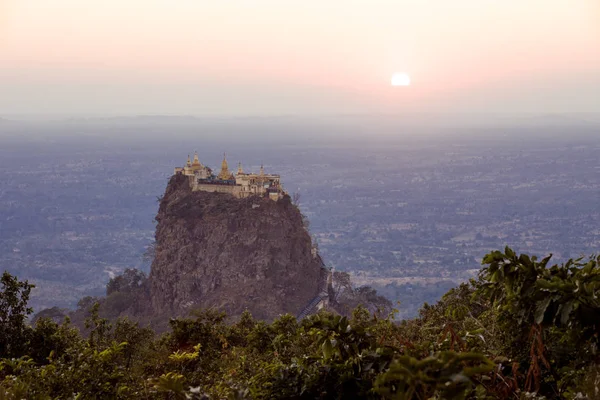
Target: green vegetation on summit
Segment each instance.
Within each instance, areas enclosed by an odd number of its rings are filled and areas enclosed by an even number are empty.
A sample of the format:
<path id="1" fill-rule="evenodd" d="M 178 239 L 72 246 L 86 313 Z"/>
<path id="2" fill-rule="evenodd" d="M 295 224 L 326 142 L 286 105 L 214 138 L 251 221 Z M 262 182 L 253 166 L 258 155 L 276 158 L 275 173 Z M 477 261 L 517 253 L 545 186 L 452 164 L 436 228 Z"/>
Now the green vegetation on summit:
<path id="1" fill-rule="evenodd" d="M 600 388 L 599 346 L 600 338 L 600 257 L 595 256 L 550 266 L 550 256 L 540 260 L 508 249 L 487 254 L 478 278 L 448 291 L 436 305 L 424 305 L 417 318 L 399 323 L 358 306 L 350 318 L 323 311 L 299 321 L 291 315 L 280 316 L 269 323 L 256 320 L 246 311 L 235 323 L 229 322 L 224 314 L 215 310 L 197 311 L 190 317 L 171 319 L 169 330 L 161 336 L 124 318 L 111 322 L 98 316 L 98 304 L 91 304 L 86 322 L 90 334 L 83 336 L 66 320 L 60 324 L 48 318 L 38 318 L 33 327 L 26 324 L 26 316 L 32 312 L 27 306 L 31 285 L 6 273 L 2 276 L 0 298 L 0 399 L 98 399 L 102 398 L 179 399 L 316 399 L 597 399 Z M 134 280 L 111 282 L 111 288 Z"/>

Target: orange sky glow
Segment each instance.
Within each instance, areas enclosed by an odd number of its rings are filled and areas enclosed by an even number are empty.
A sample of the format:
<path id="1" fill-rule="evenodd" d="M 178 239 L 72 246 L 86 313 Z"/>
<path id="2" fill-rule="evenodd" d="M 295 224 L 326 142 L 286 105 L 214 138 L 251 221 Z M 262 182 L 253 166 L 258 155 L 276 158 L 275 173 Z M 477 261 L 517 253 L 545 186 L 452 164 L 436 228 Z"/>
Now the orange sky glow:
<path id="1" fill-rule="evenodd" d="M 495 111 L 503 107 L 535 112 L 556 111 L 600 111 L 600 101 L 594 94 L 600 87 L 600 7 L 597 0 L 503 0 L 388 0 L 359 1 L 345 0 L 315 1 L 240 0 L 215 2 L 191 0 L 110 0 L 96 1 L 66 0 L 0 0 L 0 113 L 81 113 L 252 114 L 364 112 L 439 111 Z M 410 74 L 410 87 L 392 88 L 389 80 L 396 70 Z"/>

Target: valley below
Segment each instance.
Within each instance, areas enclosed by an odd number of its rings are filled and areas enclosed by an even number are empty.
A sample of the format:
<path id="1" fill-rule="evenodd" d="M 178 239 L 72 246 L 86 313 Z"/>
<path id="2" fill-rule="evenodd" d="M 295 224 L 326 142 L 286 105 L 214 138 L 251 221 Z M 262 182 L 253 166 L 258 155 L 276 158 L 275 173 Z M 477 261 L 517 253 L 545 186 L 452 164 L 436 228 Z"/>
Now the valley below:
<path id="1" fill-rule="evenodd" d="M 31 300 L 35 310 L 53 306 L 73 307 L 82 296 L 102 294 L 109 278 L 132 266 L 148 272 L 150 261 L 143 256 L 153 241 L 158 201 L 175 166 L 195 150 L 216 169 L 225 150 L 232 165 L 240 161 L 255 171 L 263 162 L 266 169 L 281 174 L 283 185 L 290 194 L 298 192 L 300 209 L 310 222 L 309 230 L 327 266 L 352 273 L 354 283 L 372 286 L 393 301 L 400 300 L 400 317 L 413 317 L 424 301 L 433 302 L 451 287 L 476 275 L 484 254 L 508 245 L 518 251 L 542 257 L 552 252 L 557 262 L 595 252 L 600 246 L 600 164 L 598 160 L 600 138 L 595 127 L 511 128 L 503 136 L 482 128 L 461 133 L 410 135 L 410 128 L 395 128 L 398 132 L 371 139 L 354 135 L 359 128 L 246 121 L 243 125 L 190 123 L 186 125 L 87 123 L 43 127 L 32 124 L 16 124 L 3 127 L 6 136 L 0 154 L 0 268 L 36 284 Z M 523 129 L 536 130 L 527 134 L 528 139 L 517 139 Z M 278 130 L 289 132 L 285 140 L 276 136 Z M 75 139 L 69 132 L 89 132 Z M 119 139 L 119 132 L 127 134 L 128 139 Z M 567 140 L 563 136 L 574 129 Z"/>

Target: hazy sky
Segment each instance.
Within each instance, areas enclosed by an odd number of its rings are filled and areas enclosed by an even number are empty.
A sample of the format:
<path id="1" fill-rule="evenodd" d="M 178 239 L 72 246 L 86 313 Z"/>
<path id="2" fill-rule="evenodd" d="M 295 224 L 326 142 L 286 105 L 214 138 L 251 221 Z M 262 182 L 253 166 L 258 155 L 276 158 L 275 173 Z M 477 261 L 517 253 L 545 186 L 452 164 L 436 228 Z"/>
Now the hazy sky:
<path id="1" fill-rule="evenodd" d="M 75 114 L 108 115 L 147 114 L 250 115 L 359 113 L 446 112 L 600 112 L 600 0 L 301 0 L 0 0 L 0 115 L 23 114 Z M 412 81 L 411 87 L 391 88 L 390 77 L 396 71 L 408 72 Z"/>

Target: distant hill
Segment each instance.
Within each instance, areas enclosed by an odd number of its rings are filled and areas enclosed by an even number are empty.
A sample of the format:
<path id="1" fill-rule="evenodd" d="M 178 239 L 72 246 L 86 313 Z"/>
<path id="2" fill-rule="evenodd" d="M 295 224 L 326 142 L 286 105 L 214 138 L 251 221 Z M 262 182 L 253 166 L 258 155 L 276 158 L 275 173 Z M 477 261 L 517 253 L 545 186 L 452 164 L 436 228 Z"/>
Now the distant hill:
<path id="1" fill-rule="evenodd" d="M 83 117 L 76 117 L 67 119 L 66 122 L 83 123 L 109 123 L 132 124 L 165 123 L 173 124 L 182 123 L 195 123 L 201 121 L 200 118 L 193 116 L 184 116 L 186 115 L 179 116 L 157 115 L 134 115 L 130 116 L 97 117 L 91 117 L 87 118 Z"/>
<path id="2" fill-rule="evenodd" d="M 598 125 L 600 122 L 600 118 L 598 115 L 590 113 L 577 113 L 573 114 L 565 113 L 549 113 L 547 114 L 543 114 L 520 118 L 515 120 L 519 124 L 538 126 L 542 125 L 547 126 L 589 126 Z"/>

